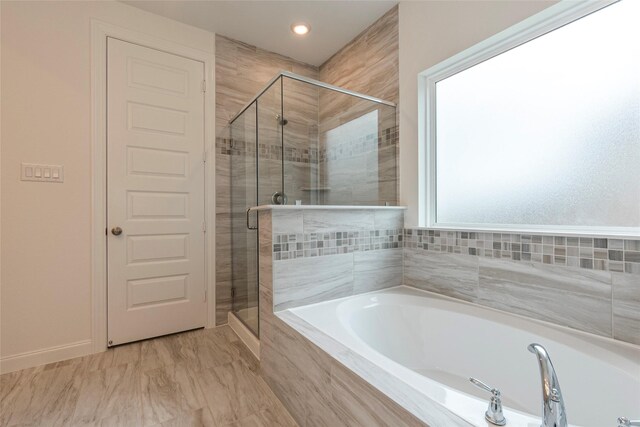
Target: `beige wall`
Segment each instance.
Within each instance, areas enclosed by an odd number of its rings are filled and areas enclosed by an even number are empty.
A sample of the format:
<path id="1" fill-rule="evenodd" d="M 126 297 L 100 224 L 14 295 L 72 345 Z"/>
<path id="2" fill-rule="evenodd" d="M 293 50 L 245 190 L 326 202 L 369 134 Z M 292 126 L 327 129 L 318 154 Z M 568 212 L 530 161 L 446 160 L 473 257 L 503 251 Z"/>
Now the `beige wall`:
<path id="1" fill-rule="evenodd" d="M 422 2 L 402 1 L 399 6 L 400 38 L 400 120 L 400 203 L 409 206 L 406 216 L 406 226 L 416 226 L 418 222 L 418 111 L 417 75 L 424 70 L 473 45 L 552 5 L 555 1 L 434 1 Z"/>
<path id="2" fill-rule="evenodd" d="M 1 6 L 2 97 L 1 198 L 1 273 L 0 358 L 91 340 L 90 247 L 91 171 L 90 22 L 94 18 L 210 52 L 215 51 L 212 34 L 114 2 L 3 2 Z M 417 73 L 546 7 L 548 2 L 470 2 L 401 2 L 399 9 L 400 58 L 400 100 L 402 201 L 410 206 L 406 223 L 417 223 Z M 232 72 L 247 77 L 217 107 L 217 122 L 224 122 L 279 68 L 314 76 L 314 70 L 286 58 L 282 65 L 267 52 L 255 49 L 246 56 L 252 60 Z M 21 161 L 61 164 L 65 165 L 65 184 L 28 183 L 18 181 Z M 352 88 L 385 98 L 390 97 L 371 86 Z M 228 265 L 219 265 L 220 275 L 228 273 Z M 333 81 L 349 87 L 349 82 Z M 221 293 L 221 301 L 229 297 Z"/>
<path id="3" fill-rule="evenodd" d="M 214 39 L 212 34 L 115 2 L 13 2 L 1 1 L 2 32 L 1 37 L 2 66 L 1 229 L 2 284 L 0 354 L 3 359 L 24 353 L 91 341 L 90 235 L 91 207 L 91 83 L 90 79 L 91 25 L 92 18 L 166 39 L 194 48 L 214 53 Z M 20 162 L 63 164 L 65 168 L 65 182 L 61 184 L 19 182 Z"/>

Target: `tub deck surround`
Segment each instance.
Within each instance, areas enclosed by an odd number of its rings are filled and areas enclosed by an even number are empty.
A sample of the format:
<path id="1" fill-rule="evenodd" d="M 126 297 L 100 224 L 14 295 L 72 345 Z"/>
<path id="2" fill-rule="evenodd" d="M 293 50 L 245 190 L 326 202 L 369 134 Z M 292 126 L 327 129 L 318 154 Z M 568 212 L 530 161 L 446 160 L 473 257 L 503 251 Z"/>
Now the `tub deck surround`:
<path id="1" fill-rule="evenodd" d="M 405 229 L 404 244 L 404 284 L 410 286 L 482 305 L 634 344 L 640 344 L 640 266 L 639 259 L 640 240 L 615 238 L 598 238 L 586 236 L 571 236 L 451 231 L 428 229 Z"/>
<path id="2" fill-rule="evenodd" d="M 401 234 L 381 236 L 380 230 L 402 230 L 404 208 L 393 207 L 267 206 L 259 208 L 258 220 L 260 241 L 260 305 L 261 367 L 267 382 L 301 426 L 324 425 L 379 425 L 418 426 L 424 423 L 343 365 L 333 359 L 332 355 L 310 341 L 276 315 L 274 311 L 351 295 L 402 283 L 402 259 Z M 290 259 L 276 259 L 275 254 L 282 254 L 283 245 L 302 244 L 301 254 Z M 324 254 L 326 248 L 340 248 L 344 253 Z M 379 280 L 367 280 L 374 275 Z M 318 248 L 318 242 L 323 242 L 322 248 Z"/>
<path id="3" fill-rule="evenodd" d="M 300 426 L 337 426 L 341 425 L 362 426 L 472 426 L 438 404 L 420 394 L 413 388 L 364 358 L 287 310 L 274 314 L 269 304 L 271 297 L 271 291 L 262 285 L 260 290 L 262 335 L 261 358 L 262 372 L 268 383 Z"/>
<path id="4" fill-rule="evenodd" d="M 548 349 L 560 381 L 571 425 L 594 427 L 613 425 L 620 412 L 638 412 L 637 399 L 640 394 L 640 347 L 456 300 L 404 286 L 277 312 L 274 316 L 307 341 L 300 344 L 290 341 L 289 346 L 316 345 L 337 364 L 399 404 L 422 422 L 440 426 L 462 425 L 487 426 L 484 416 L 489 396 L 468 383 L 468 377 L 475 376 L 501 389 L 508 425 L 519 426 L 537 426 L 540 422 L 540 378 L 536 359 L 526 350 L 529 342 L 539 342 Z M 494 334 L 503 340 L 498 349 L 483 345 L 492 340 Z M 279 331 L 292 340 L 293 332 Z M 585 387 L 585 378 L 589 378 L 589 386 Z"/>
<path id="5" fill-rule="evenodd" d="M 525 349 L 529 342 L 538 341 L 549 349 L 565 393 L 572 426 L 601 426 L 634 409 L 633 396 L 640 396 L 640 347 L 634 344 L 639 326 L 639 275 L 503 258 L 490 249 L 492 257 L 468 254 L 469 235 L 442 236 L 437 252 L 402 228 L 404 209 L 395 207 L 266 206 L 257 208 L 259 230 L 261 367 L 267 382 L 300 425 L 378 425 L 487 426 L 484 415 L 489 398 L 466 382 L 468 375 L 477 377 L 502 390 L 510 425 L 539 425 L 539 373 L 535 360 Z M 586 375 L 597 389 L 617 390 L 623 395 L 610 405 L 615 411 L 600 418 L 587 412 L 598 406 L 593 394 L 585 397 L 585 405 L 580 394 Z M 481 335 L 498 329 L 506 344 L 517 342 L 518 349 L 501 346 L 500 354 L 481 353 L 490 337 Z M 422 314 L 414 313 L 425 295 L 462 309 L 425 305 L 428 309 Z M 398 293 L 405 299 L 395 307 L 376 300 L 361 303 L 367 298 Z M 517 246 L 493 239 L 490 244 L 512 253 Z M 532 245 L 544 245 L 544 236 L 531 236 Z M 517 360 L 517 371 L 509 370 L 509 360 L 494 361 L 503 358 Z M 558 246 L 572 244 L 573 240 L 558 241 Z M 534 385 L 528 388 L 518 385 L 521 380 Z M 452 339 L 474 330 L 466 339 Z M 430 352 L 429 341 L 440 351 Z M 592 240 L 591 245 L 602 246 L 604 242 Z M 448 247 L 466 247 L 466 253 Z M 395 312 L 396 323 L 386 318 Z M 480 339 L 473 348 L 467 346 Z M 361 308 L 351 306 L 359 301 Z"/>

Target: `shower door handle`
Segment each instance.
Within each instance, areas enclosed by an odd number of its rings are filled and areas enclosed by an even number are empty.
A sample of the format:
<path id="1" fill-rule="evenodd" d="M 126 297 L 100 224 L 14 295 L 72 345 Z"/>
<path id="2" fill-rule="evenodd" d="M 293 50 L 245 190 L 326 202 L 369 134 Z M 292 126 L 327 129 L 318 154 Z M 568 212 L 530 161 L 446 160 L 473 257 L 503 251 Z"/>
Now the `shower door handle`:
<path id="1" fill-rule="evenodd" d="M 248 208 L 246 212 L 246 225 L 247 229 L 252 230 L 257 230 L 258 228 L 257 226 L 253 227 L 250 226 L 249 215 L 250 212 L 252 208 Z"/>

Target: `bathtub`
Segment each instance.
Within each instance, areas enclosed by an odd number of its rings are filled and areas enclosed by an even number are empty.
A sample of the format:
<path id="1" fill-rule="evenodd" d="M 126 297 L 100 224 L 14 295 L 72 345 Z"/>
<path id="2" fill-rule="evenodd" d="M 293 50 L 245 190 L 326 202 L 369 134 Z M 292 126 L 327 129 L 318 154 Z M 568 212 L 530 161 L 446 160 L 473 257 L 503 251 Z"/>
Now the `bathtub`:
<path id="1" fill-rule="evenodd" d="M 588 427 L 617 427 L 617 417 L 640 418 L 640 347 L 455 300 L 412 288 L 403 286 L 296 308 L 287 310 L 386 371 L 471 424 L 478 426 L 493 426 L 485 421 L 484 415 L 490 395 L 469 383 L 468 378 L 475 377 L 501 390 L 508 426 L 540 427 L 542 394 L 538 364 L 535 356 L 527 351 L 527 345 L 535 341 L 546 347 L 554 365 L 562 388 L 569 425 Z"/>

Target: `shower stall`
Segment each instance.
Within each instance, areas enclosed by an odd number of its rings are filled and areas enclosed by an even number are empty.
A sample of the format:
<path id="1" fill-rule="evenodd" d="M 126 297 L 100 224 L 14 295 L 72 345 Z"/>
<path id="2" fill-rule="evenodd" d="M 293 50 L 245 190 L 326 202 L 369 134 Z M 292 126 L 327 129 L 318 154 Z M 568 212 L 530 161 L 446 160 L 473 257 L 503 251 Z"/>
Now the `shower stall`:
<path id="1" fill-rule="evenodd" d="M 397 133 L 395 104 L 287 72 L 282 72 L 276 76 L 232 119 L 221 137 L 230 148 L 231 162 L 230 166 L 232 306 L 232 312 L 254 335 L 258 336 L 258 252 L 257 213 L 248 211 L 253 207 L 266 204 L 341 205 L 397 205 L 398 182 L 397 177 Z"/>

